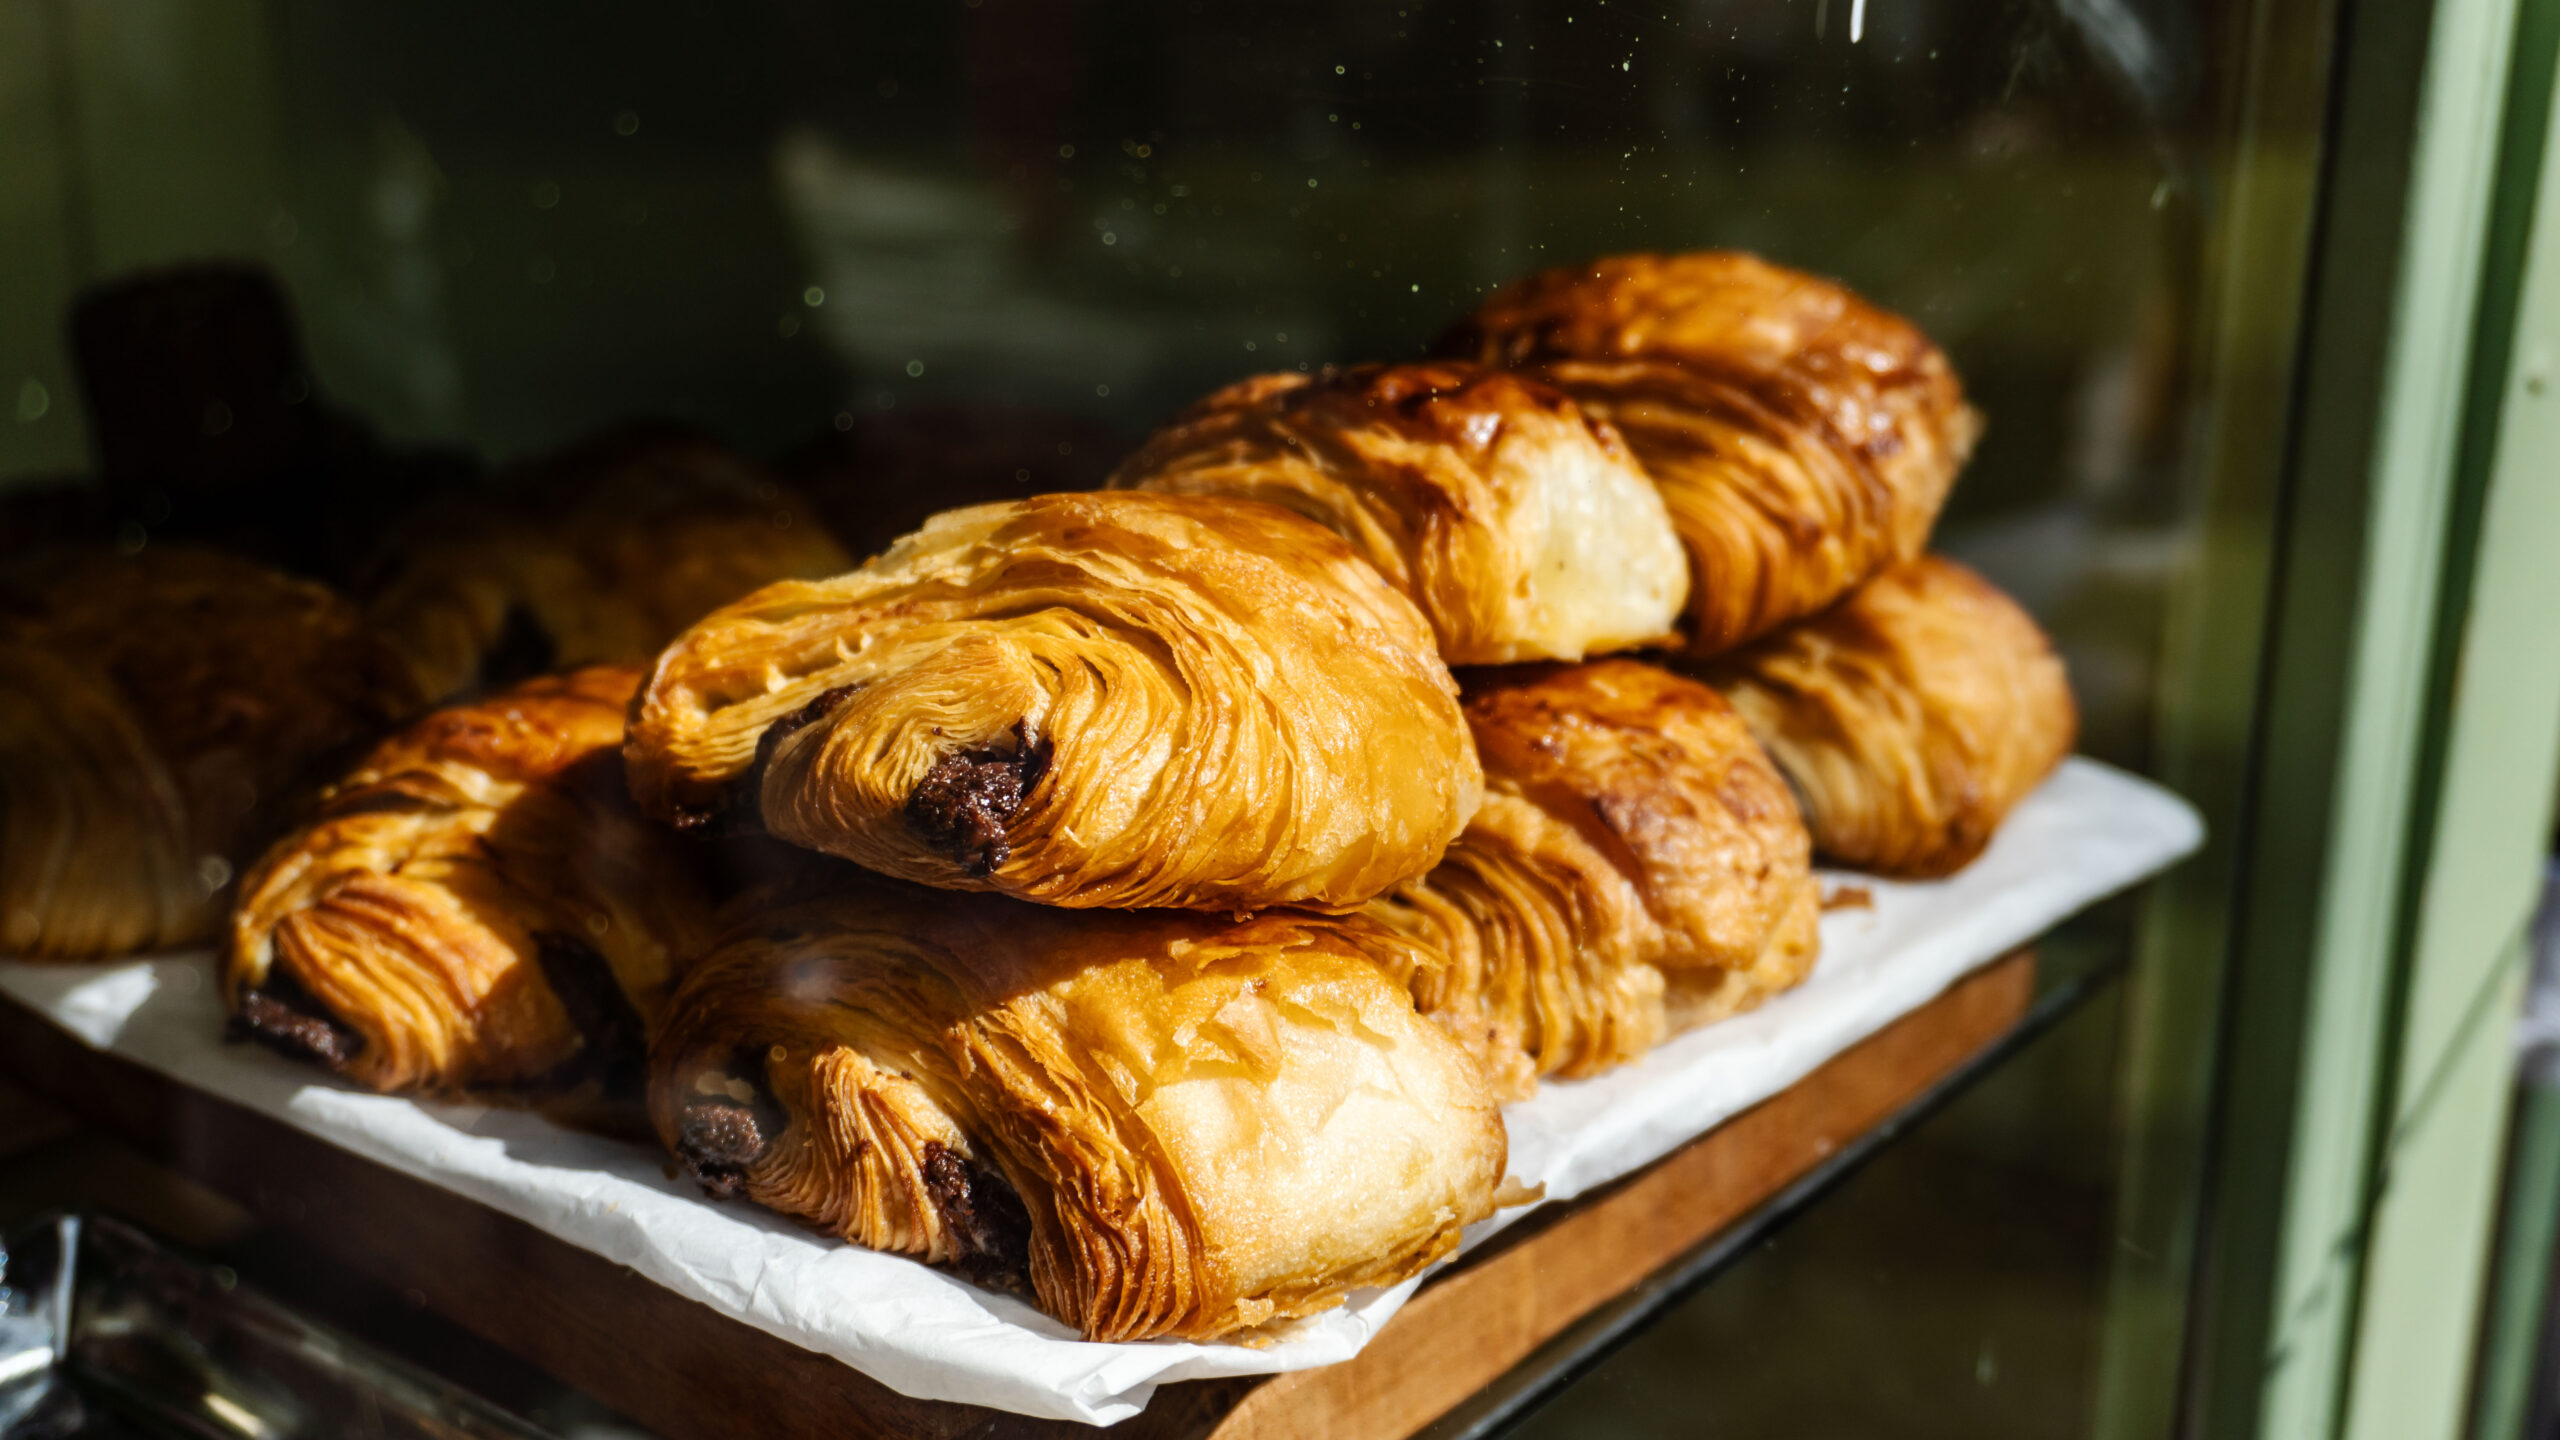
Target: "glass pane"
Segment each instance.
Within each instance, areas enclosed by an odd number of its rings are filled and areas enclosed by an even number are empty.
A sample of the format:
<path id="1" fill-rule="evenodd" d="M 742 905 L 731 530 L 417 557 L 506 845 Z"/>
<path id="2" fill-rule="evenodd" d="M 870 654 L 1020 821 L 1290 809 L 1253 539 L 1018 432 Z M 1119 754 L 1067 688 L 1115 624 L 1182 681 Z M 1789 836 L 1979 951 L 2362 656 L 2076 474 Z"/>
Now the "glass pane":
<path id="1" fill-rule="evenodd" d="M 1418 356 L 1488 291 L 1536 269 L 1624 251 L 1738 247 L 1830 277 L 1915 320 L 1951 353 L 1989 427 L 1936 533 L 2035 612 L 2069 662 L 2087 755 L 2158 774 L 2161 716 L 2202 704 L 2163 678 L 2164 629 L 2179 577 L 2209 541 L 2261 554 L 2263 535 L 2205 532 L 2214 304 L 2214 234 L 2248 8 L 2150 0 L 1466 0 L 957 0 L 948 4 L 399 4 L 0 3 L 0 421 L 0 606 L 58 539 L 135 551 L 192 539 L 245 546 L 365 595 L 396 567 L 418 519 L 500 467 L 633 421 L 678 421 L 772 464 L 857 556 L 961 502 L 1093 485 L 1152 428 L 1217 385 L 1254 373 Z M 2094 1406 L 2116 1237 L 2123 998 L 2100 996 L 1530 1424 L 1527 1434 L 1670 1432 L 1710 1416 L 1736 1434 L 1818 1432 L 2081 1433 Z M 117 462 L 118 313 L 77 307 L 206 261 L 225 265 L 202 299 L 231 328 L 164 388 L 186 404 L 147 465 Z M 2144 912 L 2116 904 L 2056 940 L 2093 973 L 2129 963 Z M 2309 154 L 2254 157 L 2307 185 Z M 293 475 L 261 501 L 243 476 Z"/>
<path id="2" fill-rule="evenodd" d="M 1133 439 L 1209 388 L 1251 372 L 1415 355 L 1488 289 L 1536 268 L 1624 250 L 1738 246 L 1829 276 L 1913 317 L 1951 351 L 1990 427 L 1940 529 L 1941 546 L 1982 564 L 2054 629 L 2072 663 L 2090 754 L 2142 763 L 2165 574 L 2177 553 L 2202 197 L 2186 116 L 2201 79 L 2192 22 L 2177 8 L 1822 4 L 1115 6 L 984 0 L 976 6 L 562 7 L 280 7 L 269 26 L 247 11 L 185 15 L 109 7 L 82 21 L 17 107 L 39 151 L 84 157 L 56 186 L 55 225 L 25 227 L 17 252 L 68 262 L 3 331 L 22 394 L 0 472 L 22 481 L 80 462 L 81 397 L 58 345 L 69 283 L 202 255 L 248 258 L 285 282 L 321 397 L 400 442 L 440 442 L 500 460 L 639 416 L 691 421 L 756 454 L 836 444 L 925 494 L 875 482 L 849 527 L 866 549 L 944 504 L 1094 481 Z"/>
<path id="3" fill-rule="evenodd" d="M 1447 1425 L 1433 1436 L 1504 1434 L 1537 1440 L 1577 1437 L 1881 1435 L 1977 1439 L 2087 1434 L 2099 1385 L 2119 1137 L 2090 1118 L 2104 1113 L 2115 1079 L 2124 993 L 2111 967 L 2092 977 L 2083 968 L 2102 961 L 2077 933 L 2057 936 L 2040 952 L 2047 988 L 2070 988 L 2061 1017 L 1826 1194 L 1771 1221 L 1773 1230 L 1584 1375 L 1554 1389 L 1561 1375 L 1518 1376 L 1525 1392 L 1547 1398 L 1509 1424 Z"/>

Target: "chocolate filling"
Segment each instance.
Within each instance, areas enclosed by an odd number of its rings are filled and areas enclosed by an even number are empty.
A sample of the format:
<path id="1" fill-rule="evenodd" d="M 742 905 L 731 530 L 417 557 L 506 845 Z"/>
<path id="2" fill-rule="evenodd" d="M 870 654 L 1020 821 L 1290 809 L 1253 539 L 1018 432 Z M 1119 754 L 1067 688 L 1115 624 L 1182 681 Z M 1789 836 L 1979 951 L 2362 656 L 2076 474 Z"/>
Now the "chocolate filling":
<path id="1" fill-rule="evenodd" d="M 675 1146 L 677 1156 L 706 1192 L 718 1199 L 732 1199 L 743 1193 L 747 1169 L 762 1157 L 785 1125 L 781 1110 L 762 1083 L 762 1056 L 753 1050 L 741 1050 L 727 1073 L 748 1076 L 754 1099 L 745 1102 L 724 1096 L 697 1096 L 689 1099 L 680 1115 Z"/>
<path id="2" fill-rule="evenodd" d="M 363 1036 L 339 1020 L 282 966 L 271 966 L 265 982 L 243 992 L 225 1030 L 228 1041 L 252 1041 L 294 1058 L 342 1068 L 365 1048 Z"/>
<path id="3" fill-rule="evenodd" d="M 572 1064 L 579 1075 L 600 1079 L 608 1096 L 634 1098 L 645 1091 L 646 1031 L 643 1021 L 603 956 L 583 941 L 568 935 L 550 933 L 536 936 L 537 960 L 548 983 L 583 1043 L 581 1053 Z"/>
<path id="4" fill-rule="evenodd" d="M 1047 741 L 1031 742 L 1024 723 L 1014 725 L 1015 748 L 1010 752 L 987 748 L 959 752 L 941 757 L 911 792 L 904 810 L 909 823 L 930 845 L 950 855 L 971 876 L 985 876 L 1008 859 L 1011 852 L 1006 827 L 1049 767 L 1054 747 Z"/>
<path id="5" fill-rule="evenodd" d="M 1020 1288 L 1027 1282 L 1030 1223 L 1024 1206 L 1013 1188 L 997 1174 L 975 1167 L 936 1141 L 925 1143 L 922 1171 L 927 1192 L 956 1248 L 955 1266 L 969 1278 L 982 1284 Z"/>
<path id="6" fill-rule="evenodd" d="M 708 808 L 681 808 L 672 819 L 678 829 L 721 835 L 741 835 L 762 833 L 761 792 L 766 772 L 779 746 L 789 737 L 829 716 L 862 686 L 852 685 L 825 690 L 805 705 L 771 723 L 759 738 L 756 753 L 748 768 L 735 779 L 717 802 Z"/>

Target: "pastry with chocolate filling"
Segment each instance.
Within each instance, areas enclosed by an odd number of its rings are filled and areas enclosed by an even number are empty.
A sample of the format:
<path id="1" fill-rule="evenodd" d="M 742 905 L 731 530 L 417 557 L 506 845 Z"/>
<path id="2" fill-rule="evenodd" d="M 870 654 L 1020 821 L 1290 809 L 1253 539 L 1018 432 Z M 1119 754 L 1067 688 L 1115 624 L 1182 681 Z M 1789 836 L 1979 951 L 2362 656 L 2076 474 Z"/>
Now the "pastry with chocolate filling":
<path id="1" fill-rule="evenodd" d="M 1443 342 L 1447 353 L 1521 370 L 1560 389 L 1615 427 L 1659 486 L 1692 563 L 1687 622 L 1693 654 L 1712 655 L 1826 606 L 1883 568 L 1918 555 L 1981 427 L 1946 356 L 1918 328 L 1834 283 L 1735 252 L 1619 256 L 1539 274 L 1495 294 Z"/>
<path id="2" fill-rule="evenodd" d="M 1438 868 L 1373 903 L 1365 912 L 1446 957 L 1404 975 L 1420 1006 L 1478 1052 L 1509 1095 L 1524 1093 L 1534 1075 L 1584 1076 L 1637 1057 L 1669 1034 L 1749 1008 L 1805 979 L 1818 953 L 1819 893 L 1810 868 L 1810 837 L 1784 782 L 1731 707 L 1710 688 L 1643 663 L 1615 660 L 1472 677 L 1465 707 L 1487 775 L 1486 801 Z"/>
<path id="3" fill-rule="evenodd" d="M 1328 525 L 1420 607 L 1452 665 L 1565 659 L 1669 641 L 1689 585 L 1687 562 L 1660 496 L 1610 426 L 1592 421 L 1566 396 L 1522 377 L 1453 361 L 1253 377 L 1213 394 L 1156 436 L 1116 473 L 1113 486 L 1180 494 L 1233 496 L 1276 503 Z"/>
<path id="4" fill-rule="evenodd" d="M 628 800 L 619 750 L 637 670 L 600 666 L 435 711 L 380 745 L 324 797 L 313 819 L 274 847 L 244 881 L 225 956 L 224 986 L 236 1034 L 324 1065 L 380 1091 L 559 1090 L 590 1083 L 637 1101 L 647 1033 L 679 966 L 706 945 L 713 926 L 709 888 L 690 843 L 643 818 Z"/>
<path id="5" fill-rule="evenodd" d="M 746 1198 L 864 1246 L 907 1254 L 1029 1295 L 1089 1340 L 1203 1339 L 1332 1307 L 1355 1288 L 1396 1283 L 1453 1251 L 1462 1226 L 1491 1212 L 1507 1154 L 1504 1124 L 1477 1065 L 1412 1005 L 1376 961 L 1398 938 L 1362 919 L 1277 911 L 1249 919 L 1168 912 L 1068 911 L 877 882 L 754 916 L 684 976 L 652 1051 L 650 1105 L 660 1137 L 714 1196 Z"/>
<path id="6" fill-rule="evenodd" d="M 853 563 L 808 504 L 752 462 L 707 439 L 668 426 L 616 430 L 498 476 L 500 498 L 467 498 L 421 524 L 421 536 L 392 558 L 371 590 L 370 613 L 407 659 L 424 694 L 439 699 L 549 671 L 603 663 L 641 664 L 678 631 L 714 608 L 776 579 L 834 574 Z"/>
<path id="7" fill-rule="evenodd" d="M 182 945 L 210 936 L 235 867 L 245 863 L 323 758 L 377 735 L 416 705 L 405 673 L 346 601 L 323 587 L 211 552 L 155 548 L 133 557 L 68 560 L 0 626 L 0 953 L 47 958 L 95 958 Z"/>
<path id="8" fill-rule="evenodd" d="M 1952 875 L 1979 854 L 2008 813 L 2068 755 L 2076 739 L 2077 711 L 2062 662 L 2035 621 L 2003 592 L 1957 562 L 1932 555 L 1890 570 L 1820 617 L 1797 623 L 1709 667 L 1705 675 L 1727 695 L 1800 794 L 1819 853 L 1845 866 L 1902 879 Z"/>
<path id="9" fill-rule="evenodd" d="M 627 749 L 634 794 L 649 813 L 683 825 L 760 825 L 775 837 L 930 886 L 996 891 L 1067 907 L 1247 909 L 1292 902 L 1346 909 L 1430 868 L 1475 807 L 1482 782 L 1450 677 L 1418 612 L 1330 531 L 1276 506 L 1224 499 L 1113 492 L 1048 496 L 945 513 L 859 570 L 824 582 L 781 582 L 705 618 L 662 653 L 640 700 Z"/>

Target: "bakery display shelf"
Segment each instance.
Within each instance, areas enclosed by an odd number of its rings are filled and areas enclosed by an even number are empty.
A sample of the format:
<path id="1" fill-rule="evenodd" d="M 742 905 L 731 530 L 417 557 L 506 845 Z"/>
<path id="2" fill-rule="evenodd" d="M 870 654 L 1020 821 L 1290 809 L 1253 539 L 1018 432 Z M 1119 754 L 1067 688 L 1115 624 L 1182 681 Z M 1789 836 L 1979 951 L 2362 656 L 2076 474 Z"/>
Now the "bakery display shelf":
<path id="1" fill-rule="evenodd" d="M 1636 1174 L 1516 1225 L 1431 1281 L 1357 1358 L 1340 1365 L 1273 1376 L 1169 1384 L 1115 1433 L 1137 1440 L 1260 1440 L 1319 1435 L 1488 1435 L 1525 1415 L 1881 1146 L 2073 1006 L 2112 974 L 2110 965 L 2041 967 L 2024 949 L 1987 964 L 1781 1092 Z M 683 1298 L 626 1268 L 468 1199 L 389 1170 L 281 1123 L 85 1045 L 28 1009 L 0 1000 L 0 1067 L 78 1115 L 114 1131 L 387 1285 L 419 1293 L 430 1307 L 676 1440 L 753 1431 L 887 1437 L 1032 1436 L 1088 1430 L 1077 1424 L 901 1396 L 837 1361 L 793 1346 Z"/>

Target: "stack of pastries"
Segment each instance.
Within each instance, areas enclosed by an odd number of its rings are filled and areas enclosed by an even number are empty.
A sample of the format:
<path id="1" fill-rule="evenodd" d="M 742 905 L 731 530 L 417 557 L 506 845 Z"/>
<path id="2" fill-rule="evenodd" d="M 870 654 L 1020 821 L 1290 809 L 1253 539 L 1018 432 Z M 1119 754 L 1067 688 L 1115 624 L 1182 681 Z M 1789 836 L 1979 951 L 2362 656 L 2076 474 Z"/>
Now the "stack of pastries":
<path id="1" fill-rule="evenodd" d="M 357 596 L 214 549 L 149 542 L 133 554 L 68 548 L 31 551 L 0 571 L 0 954 L 89 960 L 198 943 L 218 934 L 239 873 L 283 827 L 306 820 L 314 792 L 423 707 L 561 666 L 624 665 L 622 692 L 594 705 L 614 726 L 602 739 L 579 741 L 595 718 L 552 706 L 517 730 L 530 739 L 611 750 L 640 664 L 702 612 L 782 577 L 840 572 L 852 562 L 810 512 L 753 463 L 687 431 L 629 426 L 502 473 L 488 493 L 408 528 Z M 382 1041 L 363 1068 L 378 1084 L 459 1083 L 479 1075 L 386 1060 Z M 449 722 L 432 715 L 402 739 L 421 742 Z M 587 844 L 587 830 L 573 827 L 562 843 Z"/>
<path id="2" fill-rule="evenodd" d="M 511 630 L 533 626 L 551 663 L 625 658 L 582 643 L 573 560 L 455 541 L 394 579 L 374 605 L 415 694 L 481 688 L 380 741 L 244 879 L 229 931 L 224 982 L 237 1031 L 377 1089 L 622 1097 L 702 1188 L 1022 1294 L 1092 1339 L 1208 1338 L 1319 1310 L 1433 1263 L 1506 1195 L 1502 1102 L 1614 1066 L 1803 981 L 1820 950 L 1817 860 L 1914 880 L 1956 871 L 2072 747 L 2074 704 L 2050 643 L 2013 601 L 1925 544 L 1980 426 L 1946 357 L 1911 325 L 1830 283 L 1735 253 L 1624 257 L 1536 276 L 1490 298 L 1425 361 L 1250 378 L 1214 393 L 1141 445 L 1098 490 L 945 511 L 860 566 L 754 531 L 769 584 L 693 617 L 646 661 L 499 683 Z M 737 590 L 733 538 L 669 551 Z M 631 466 L 610 446 L 575 463 Z"/>
<path id="3" fill-rule="evenodd" d="M 309 773 L 408 714 L 420 701 L 396 655 L 364 624 L 357 608 L 325 587 L 212 551 L 161 547 L 134 556 L 84 555 L 65 560 L 0 617 L 0 953 L 78 960 L 195 943 L 215 931 L 234 871 L 281 820 Z"/>

